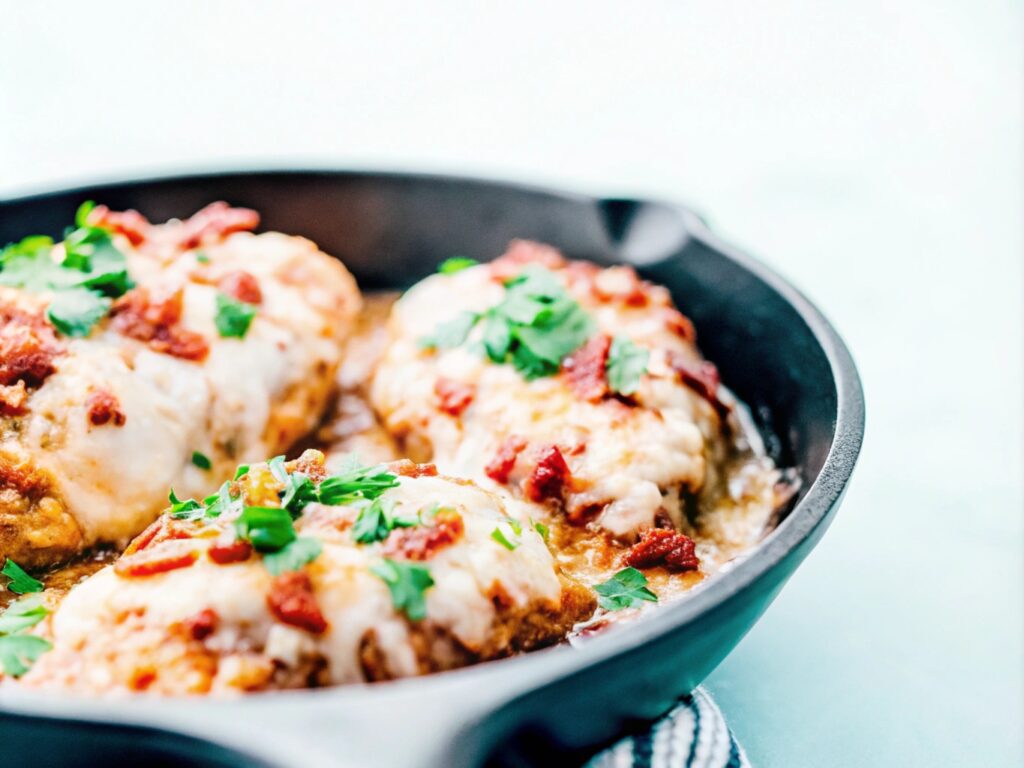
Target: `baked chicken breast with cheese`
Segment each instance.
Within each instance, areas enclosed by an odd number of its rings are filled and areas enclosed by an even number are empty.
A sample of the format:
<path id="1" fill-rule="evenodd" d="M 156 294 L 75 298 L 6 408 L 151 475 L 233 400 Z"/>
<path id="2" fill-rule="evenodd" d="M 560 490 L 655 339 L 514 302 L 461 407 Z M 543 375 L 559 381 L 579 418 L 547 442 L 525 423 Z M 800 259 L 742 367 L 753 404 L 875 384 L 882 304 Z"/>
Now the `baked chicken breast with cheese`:
<path id="1" fill-rule="evenodd" d="M 46 566 L 100 542 L 124 543 L 151 522 L 165 505 L 168 486 L 182 494 L 203 496 L 228 477 L 236 464 L 283 451 L 315 426 L 329 400 L 342 342 L 358 310 L 361 298 L 348 270 L 305 239 L 277 233 L 252 234 L 259 220 L 256 212 L 216 202 L 186 220 L 153 225 L 136 212 L 84 206 L 61 244 L 40 236 L 9 245 L 0 258 L 0 555 L 30 568 Z"/>
<path id="2" fill-rule="evenodd" d="M 699 354 L 692 325 L 673 305 L 666 289 L 641 280 L 630 266 L 602 268 L 589 262 L 569 261 L 552 247 L 516 240 L 505 254 L 488 265 L 449 264 L 408 291 L 394 306 L 389 322 L 390 341 L 374 373 L 370 397 L 384 424 L 411 457 L 435 462 L 442 472 L 463 476 L 546 508 L 555 524 L 602 532 L 612 540 L 628 545 L 655 528 L 688 530 L 687 508 L 708 484 L 723 461 L 731 415 L 715 369 Z M 681 558 L 680 570 L 696 568 L 694 558 Z"/>
<path id="3" fill-rule="evenodd" d="M 203 501 L 179 501 L 131 544 L 121 558 L 72 589 L 55 611 L 31 630 L 53 644 L 21 679 L 21 685 L 96 693 L 137 692 L 215 694 L 388 679 L 447 669 L 555 642 L 595 608 L 592 594 L 560 575 L 542 535 L 530 521 L 531 506 L 483 490 L 471 482 L 439 476 L 435 467 L 404 462 L 368 468 L 349 460 L 328 476 L 323 454 L 309 450 L 294 462 L 275 461 L 239 469 L 237 478 Z"/>

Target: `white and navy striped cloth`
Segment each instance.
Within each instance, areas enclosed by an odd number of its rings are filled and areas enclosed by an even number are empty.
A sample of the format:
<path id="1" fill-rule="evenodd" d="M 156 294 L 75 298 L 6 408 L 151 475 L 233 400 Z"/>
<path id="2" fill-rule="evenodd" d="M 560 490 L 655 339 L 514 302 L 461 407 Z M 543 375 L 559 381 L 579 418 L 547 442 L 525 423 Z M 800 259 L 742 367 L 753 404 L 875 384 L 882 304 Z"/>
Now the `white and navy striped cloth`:
<path id="1" fill-rule="evenodd" d="M 742 748 L 735 739 L 727 725 L 721 712 L 707 692 L 699 687 L 645 734 L 626 738 L 591 759 L 584 768 L 750 768 L 750 764 Z"/>

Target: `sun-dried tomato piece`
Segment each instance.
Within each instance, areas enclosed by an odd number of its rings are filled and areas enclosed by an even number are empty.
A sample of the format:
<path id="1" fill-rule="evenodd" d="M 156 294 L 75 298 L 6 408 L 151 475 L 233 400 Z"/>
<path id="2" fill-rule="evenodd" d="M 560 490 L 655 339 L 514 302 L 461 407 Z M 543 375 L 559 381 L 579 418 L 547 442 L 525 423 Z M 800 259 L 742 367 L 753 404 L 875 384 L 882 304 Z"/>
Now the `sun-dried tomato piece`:
<path id="1" fill-rule="evenodd" d="M 48 324 L 41 313 L 29 312 L 16 307 L 0 307 L 0 386 L 8 386 L 22 380 L 27 387 L 37 387 L 56 370 L 54 359 L 64 351 L 64 345 L 57 339 L 53 327 Z"/>
<path id="2" fill-rule="evenodd" d="M 111 308 L 112 326 L 116 331 L 126 336 L 146 343 L 155 351 L 190 360 L 202 361 L 209 354 L 209 344 L 201 334 L 186 329 L 180 326 L 183 309 L 183 292 L 180 288 L 164 296 L 154 296 L 148 289 L 140 287 L 130 291 L 116 301 Z"/>
<path id="3" fill-rule="evenodd" d="M 133 246 L 137 246 L 144 242 L 149 235 L 152 225 L 145 216 L 133 209 L 122 211 L 113 211 L 104 205 L 97 205 L 88 214 L 87 221 L 89 225 L 105 229 L 125 236 Z"/>
<path id="4" fill-rule="evenodd" d="M 569 385 L 577 397 L 583 400 L 595 402 L 600 400 L 609 392 L 606 374 L 606 367 L 612 339 L 603 333 L 593 337 L 583 346 L 563 361 L 563 370 Z"/>
<path id="5" fill-rule="evenodd" d="M 538 452 L 536 465 L 526 480 L 523 487 L 524 495 L 533 502 L 540 502 L 549 499 L 561 499 L 565 488 L 571 478 L 571 472 L 562 454 L 556 445 L 548 445 L 540 448 Z"/>
<path id="6" fill-rule="evenodd" d="M 432 463 L 419 464 L 407 459 L 395 460 L 384 465 L 386 470 L 396 475 L 406 477 L 414 478 L 426 476 L 438 476 L 438 471 L 436 465 Z"/>
<path id="7" fill-rule="evenodd" d="M 242 302 L 256 305 L 262 302 L 262 292 L 257 278 L 249 272 L 242 270 L 236 270 L 227 273 L 218 280 L 218 287 L 220 291 Z"/>
<path id="8" fill-rule="evenodd" d="M 566 261 L 560 252 L 552 246 L 528 240 L 517 239 L 512 241 L 504 254 L 491 262 L 490 266 L 492 279 L 504 282 L 515 277 L 529 264 L 536 264 L 552 270 L 561 268 L 566 265 Z"/>
<path id="9" fill-rule="evenodd" d="M 440 549 L 456 542 L 464 535 L 464 523 L 462 517 L 457 511 L 450 509 L 442 509 L 437 514 L 429 526 L 421 526 L 406 528 L 395 528 L 384 542 L 384 553 L 391 557 L 398 556 L 411 560 L 423 561 L 429 559 Z"/>
<path id="10" fill-rule="evenodd" d="M 219 615 L 211 608 L 207 608 L 200 611 L 195 615 L 187 619 L 183 622 L 183 626 L 187 633 L 194 639 L 198 641 L 204 640 L 215 632 L 219 621 Z"/>
<path id="11" fill-rule="evenodd" d="M 234 232 L 251 230 L 258 226 L 260 219 L 259 214 L 252 209 L 230 207 L 226 202 L 218 201 L 208 205 L 181 223 L 178 235 L 178 245 L 185 250 L 218 242 Z"/>
<path id="12" fill-rule="evenodd" d="M 671 332 L 684 340 L 692 343 L 696 341 L 696 332 L 692 322 L 681 312 L 673 307 L 667 307 L 662 310 L 666 328 Z"/>
<path id="13" fill-rule="evenodd" d="M 695 552 L 695 543 L 688 536 L 671 530 L 651 528 L 643 531 L 640 541 L 632 547 L 625 557 L 625 564 L 640 569 L 662 566 L 673 572 L 698 571 L 700 563 Z"/>
<path id="14" fill-rule="evenodd" d="M 134 539 L 124 551 L 124 555 L 136 553 L 162 541 L 193 538 L 192 524 L 162 515 Z"/>
<path id="15" fill-rule="evenodd" d="M 527 447 L 527 440 L 514 434 L 505 439 L 498 449 L 495 455 L 485 467 L 485 474 L 497 483 L 507 484 L 519 454 Z"/>
<path id="16" fill-rule="evenodd" d="M 435 383 L 434 391 L 439 401 L 439 406 L 442 411 L 454 417 L 460 416 L 471 405 L 476 393 L 476 387 L 472 384 L 461 382 L 444 377 L 439 377 Z"/>
<path id="17" fill-rule="evenodd" d="M 297 627 L 314 634 L 319 634 L 325 631 L 328 625 L 318 606 L 309 576 L 304 572 L 287 572 L 276 577 L 267 596 L 267 605 L 272 614 L 282 623 Z"/>
<path id="18" fill-rule="evenodd" d="M 680 381 L 710 403 L 723 421 L 730 411 L 729 406 L 722 402 L 718 396 L 720 381 L 718 371 L 715 365 L 709 361 L 691 362 L 678 353 L 670 352 L 668 358 L 669 365 L 680 375 Z"/>
<path id="19" fill-rule="evenodd" d="M 114 563 L 113 569 L 116 574 L 123 577 L 145 577 L 191 566 L 198 560 L 199 552 L 191 542 L 180 541 L 168 543 L 161 547 L 147 549 L 123 556 Z"/>
<path id="20" fill-rule="evenodd" d="M 228 541 L 217 541 L 206 551 L 210 559 L 220 565 L 246 561 L 252 555 L 253 549 L 250 543 L 246 541 L 237 539 Z"/>
<path id="21" fill-rule="evenodd" d="M 118 427 L 123 426 L 126 422 L 126 414 L 121 410 L 118 398 L 107 390 L 96 390 L 88 398 L 86 403 L 89 423 L 95 426 L 100 426 L 110 423 Z"/>

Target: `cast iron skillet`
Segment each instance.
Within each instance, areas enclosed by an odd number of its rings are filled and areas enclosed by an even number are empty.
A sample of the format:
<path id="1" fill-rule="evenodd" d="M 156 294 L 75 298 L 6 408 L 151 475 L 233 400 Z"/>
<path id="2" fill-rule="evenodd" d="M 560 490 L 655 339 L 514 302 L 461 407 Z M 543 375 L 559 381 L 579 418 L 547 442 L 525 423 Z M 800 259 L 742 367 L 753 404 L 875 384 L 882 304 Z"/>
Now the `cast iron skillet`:
<path id="1" fill-rule="evenodd" d="M 375 685 L 259 695 L 234 701 L 176 700 L 92 700 L 10 691 L 0 695 L 0 739 L 5 755 L 36 766 L 145 765 L 244 766 L 470 766 L 488 762 L 507 765 L 569 763 L 610 738 L 653 719 L 703 679 L 741 639 L 824 532 L 844 493 L 862 443 L 864 404 L 857 372 L 847 349 L 825 319 L 798 291 L 761 264 L 719 241 L 693 212 L 673 205 L 632 199 L 607 199 L 455 177 L 342 171 L 260 171 L 205 174 L 103 184 L 0 202 L 0 244 L 37 232 L 59 236 L 81 201 L 91 198 L 117 209 L 136 208 L 155 221 L 186 216 L 213 200 L 259 209 L 265 229 L 305 235 L 348 264 L 364 289 L 405 287 L 430 273 L 441 259 L 458 254 L 489 260 L 516 236 L 558 245 L 568 256 L 635 264 L 644 276 L 668 286 L 681 309 L 695 322 L 703 352 L 719 366 L 724 381 L 751 407 L 775 460 L 799 470 L 803 486 L 790 513 L 753 553 L 693 592 L 688 598 L 576 648 L 560 647 L 436 676 Z"/>

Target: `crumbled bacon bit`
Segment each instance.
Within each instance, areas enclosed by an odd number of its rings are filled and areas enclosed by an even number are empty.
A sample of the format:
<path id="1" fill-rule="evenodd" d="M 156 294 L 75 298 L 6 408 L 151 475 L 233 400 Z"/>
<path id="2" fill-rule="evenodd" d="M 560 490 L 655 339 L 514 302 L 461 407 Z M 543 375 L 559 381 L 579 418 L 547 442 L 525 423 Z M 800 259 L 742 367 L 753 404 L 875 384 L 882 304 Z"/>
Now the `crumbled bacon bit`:
<path id="1" fill-rule="evenodd" d="M 515 277 L 529 264 L 536 264 L 552 270 L 561 268 L 566 265 L 566 261 L 558 250 L 551 246 L 533 241 L 517 239 L 512 241 L 504 254 L 493 261 L 490 265 L 492 279 L 504 282 Z"/>
<path id="2" fill-rule="evenodd" d="M 125 555 L 115 562 L 113 568 L 116 574 L 123 577 L 146 577 L 191 566 L 197 561 L 199 553 L 190 542 L 182 541 L 167 544 L 159 548 L 140 551 Z"/>
<path id="3" fill-rule="evenodd" d="M 507 484 L 519 454 L 527 447 L 527 440 L 514 434 L 505 439 L 494 456 L 485 468 L 485 474 L 497 483 Z"/>
<path id="4" fill-rule="evenodd" d="M 571 473 L 560 450 L 554 445 L 547 445 L 542 447 L 538 452 L 536 465 L 524 484 L 523 489 L 525 496 L 532 501 L 541 502 L 547 499 L 561 499 L 565 487 L 571 478 Z"/>
<path id="5" fill-rule="evenodd" d="M 110 423 L 118 427 L 123 426 L 126 422 L 126 414 L 121 410 L 118 398 L 107 390 L 97 390 L 87 398 L 88 420 L 93 426 L 100 426 Z"/>
<path id="6" fill-rule="evenodd" d="M 235 540 L 218 540 L 206 551 L 210 559 L 220 565 L 246 561 L 252 555 L 253 549 L 248 541 L 233 539 Z"/>
<path id="7" fill-rule="evenodd" d="M 120 212 L 110 210 L 106 205 L 97 205 L 88 214 L 87 221 L 89 225 L 105 229 L 125 236 L 133 246 L 137 246 L 144 242 L 148 236 L 152 226 L 148 219 L 136 210 L 131 209 Z"/>
<path id="8" fill-rule="evenodd" d="M 209 345 L 201 334 L 186 329 L 180 326 L 183 309 L 183 290 L 179 288 L 168 295 L 160 297 L 153 296 L 148 289 L 140 287 L 130 291 L 116 301 L 111 309 L 112 327 L 121 334 L 146 343 L 155 351 L 190 360 L 201 361 L 208 355 Z"/>
<path id="9" fill-rule="evenodd" d="M 325 631 L 328 625 L 318 606 L 310 578 L 305 572 L 287 572 L 276 577 L 267 596 L 267 605 L 272 614 L 282 623 L 297 627 L 314 634 L 319 634 Z"/>
<path id="10" fill-rule="evenodd" d="M 297 472 L 305 475 L 315 482 L 323 480 L 328 475 L 325 463 L 325 457 L 323 453 L 314 449 L 306 449 L 296 460 L 286 463 L 286 469 L 290 472 Z"/>
<path id="11" fill-rule="evenodd" d="M 198 641 L 204 640 L 215 632 L 219 621 L 219 615 L 212 608 L 207 608 L 200 611 L 194 616 L 187 619 L 183 622 L 184 630 L 194 639 Z"/>
<path id="12" fill-rule="evenodd" d="M 563 369 L 570 387 L 579 399 L 595 402 L 603 398 L 608 392 L 606 368 L 612 338 L 604 334 L 597 334 L 583 346 L 563 361 Z"/>
<path id="13" fill-rule="evenodd" d="M 435 383 L 434 391 L 439 401 L 439 406 L 442 411 L 454 417 L 459 417 L 468 407 L 472 402 L 476 393 L 476 387 L 472 384 L 461 382 L 444 377 L 439 377 Z"/>
<path id="14" fill-rule="evenodd" d="M 457 542 L 464 534 L 464 523 L 462 517 L 457 511 L 450 509 L 442 509 L 437 514 L 430 525 L 394 529 L 384 543 L 384 552 L 389 556 L 399 556 L 411 560 L 423 561 L 432 557 L 436 551 Z"/>
<path id="15" fill-rule="evenodd" d="M 731 409 L 719 399 L 718 392 L 720 381 L 716 366 L 708 361 L 701 361 L 693 364 L 680 354 L 669 352 L 668 363 L 680 376 L 682 383 L 694 391 L 701 397 L 709 402 L 723 421 Z"/>
<path id="16" fill-rule="evenodd" d="M 630 566 L 643 569 L 662 565 L 670 571 L 679 572 L 698 570 L 700 564 L 695 552 L 695 544 L 688 536 L 671 530 L 650 528 L 643 531 L 640 541 L 633 546 L 625 557 L 625 563 Z"/>
<path id="17" fill-rule="evenodd" d="M 227 273 L 218 280 L 218 287 L 220 291 L 238 300 L 249 304 L 258 305 L 262 300 L 262 292 L 257 278 L 249 272 L 242 270 L 236 270 Z"/>
<path id="18" fill-rule="evenodd" d="M 16 307 L 5 306 L 0 308 L 0 386 L 10 386 L 21 380 L 28 387 L 37 387 L 57 370 L 53 359 L 64 351 L 64 346 L 56 337 L 53 327 L 46 322 L 41 312 L 29 312 Z"/>
<path id="19" fill-rule="evenodd" d="M 432 463 L 418 464 L 407 459 L 401 459 L 384 465 L 388 471 L 399 476 L 414 478 L 426 476 L 438 476 L 438 471 L 436 465 Z"/>
<path id="20" fill-rule="evenodd" d="M 259 224 L 260 218 L 256 211 L 244 208 L 234 208 L 221 200 L 208 205 L 181 223 L 178 235 L 178 243 L 181 248 L 188 249 L 221 241 L 228 235 L 234 232 L 253 230 Z"/>

